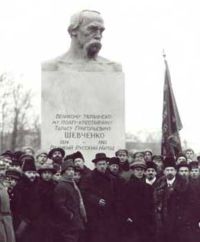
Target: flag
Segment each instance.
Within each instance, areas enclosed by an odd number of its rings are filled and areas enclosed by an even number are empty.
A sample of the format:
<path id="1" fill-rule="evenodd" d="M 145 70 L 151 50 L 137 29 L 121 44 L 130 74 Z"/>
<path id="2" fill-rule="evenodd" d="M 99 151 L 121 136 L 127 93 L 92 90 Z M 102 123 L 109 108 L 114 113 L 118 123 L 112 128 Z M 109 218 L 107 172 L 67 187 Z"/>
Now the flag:
<path id="1" fill-rule="evenodd" d="M 180 138 L 179 133 L 179 132 L 182 128 L 182 123 L 179 114 L 174 95 L 172 87 L 169 69 L 166 59 L 164 59 L 165 63 L 165 75 L 164 86 L 163 107 L 162 128 L 162 135 L 161 154 L 164 156 L 176 156 L 182 151 Z"/>

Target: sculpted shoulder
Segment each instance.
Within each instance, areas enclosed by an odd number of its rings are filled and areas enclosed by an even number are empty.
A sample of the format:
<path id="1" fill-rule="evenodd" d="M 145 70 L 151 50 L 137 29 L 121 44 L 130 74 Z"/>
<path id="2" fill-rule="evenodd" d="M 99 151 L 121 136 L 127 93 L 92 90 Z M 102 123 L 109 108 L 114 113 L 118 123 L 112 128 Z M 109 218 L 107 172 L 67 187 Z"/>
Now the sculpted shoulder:
<path id="1" fill-rule="evenodd" d="M 122 72 L 122 68 L 121 64 L 111 61 L 103 57 L 99 56 L 94 60 L 95 59 L 89 60 L 80 60 L 68 58 L 66 58 L 66 55 L 64 55 L 48 61 L 42 63 L 42 71 L 65 71 L 63 70 L 70 71 L 77 71 L 96 72 Z"/>

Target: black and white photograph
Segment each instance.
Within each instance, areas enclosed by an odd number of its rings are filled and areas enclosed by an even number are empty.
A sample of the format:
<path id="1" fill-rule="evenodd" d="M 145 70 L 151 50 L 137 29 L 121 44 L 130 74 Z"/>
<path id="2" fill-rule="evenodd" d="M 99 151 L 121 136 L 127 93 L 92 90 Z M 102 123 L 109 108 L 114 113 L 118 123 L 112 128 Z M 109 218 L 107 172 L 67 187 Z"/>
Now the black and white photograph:
<path id="1" fill-rule="evenodd" d="M 0 242 L 200 242 L 200 112 L 198 111 L 200 86 L 200 57 L 199 2 L 195 0 L 188 1 L 184 0 L 127 0 L 123 1 L 73 0 L 3 0 L 0 4 Z"/>

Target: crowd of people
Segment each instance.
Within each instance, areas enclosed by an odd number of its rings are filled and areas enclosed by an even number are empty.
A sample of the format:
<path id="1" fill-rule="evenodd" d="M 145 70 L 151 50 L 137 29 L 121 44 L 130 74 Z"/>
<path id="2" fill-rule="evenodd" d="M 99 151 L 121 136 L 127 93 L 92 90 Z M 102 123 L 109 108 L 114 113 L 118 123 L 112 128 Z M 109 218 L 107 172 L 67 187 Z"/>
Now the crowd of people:
<path id="1" fill-rule="evenodd" d="M 171 156 L 167 157 L 153 154 L 150 149 L 133 153 L 125 149 L 120 149 L 111 157 L 107 157 L 105 153 L 97 153 L 92 161 L 94 167 L 91 171 L 87 166 L 83 154 L 79 151 L 66 155 L 62 148 L 54 148 L 48 152 L 42 151 L 35 152 L 31 147 L 25 147 L 21 150 L 14 152 L 8 150 L 0 155 L 0 242 L 7 242 L 126 242 L 200 242 L 200 157 L 195 155 L 193 149 L 187 149 L 176 157 Z"/>

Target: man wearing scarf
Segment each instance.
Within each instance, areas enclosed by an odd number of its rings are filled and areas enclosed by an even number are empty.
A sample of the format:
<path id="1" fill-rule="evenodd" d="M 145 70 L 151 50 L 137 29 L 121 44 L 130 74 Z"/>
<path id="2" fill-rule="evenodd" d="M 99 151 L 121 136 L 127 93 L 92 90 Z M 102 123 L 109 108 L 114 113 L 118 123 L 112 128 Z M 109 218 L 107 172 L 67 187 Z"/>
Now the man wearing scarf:
<path id="1" fill-rule="evenodd" d="M 54 206 L 56 215 L 55 218 L 56 230 L 57 234 L 56 241 L 61 242 L 59 241 L 66 242 L 77 242 L 80 238 L 81 231 L 84 229 L 84 221 L 86 222 L 87 218 L 81 194 L 78 188 L 73 179 L 74 175 L 74 164 L 72 159 L 66 159 L 61 166 L 61 178 L 55 188 L 54 195 Z"/>

